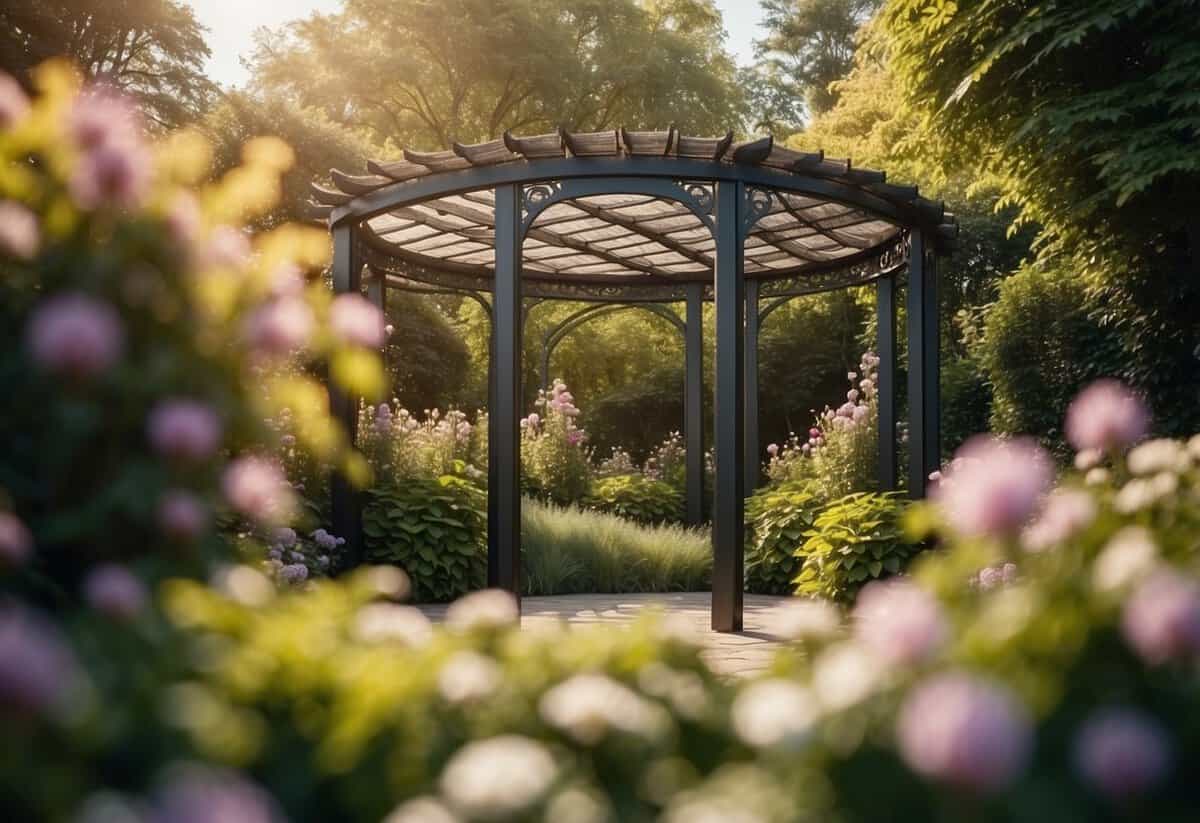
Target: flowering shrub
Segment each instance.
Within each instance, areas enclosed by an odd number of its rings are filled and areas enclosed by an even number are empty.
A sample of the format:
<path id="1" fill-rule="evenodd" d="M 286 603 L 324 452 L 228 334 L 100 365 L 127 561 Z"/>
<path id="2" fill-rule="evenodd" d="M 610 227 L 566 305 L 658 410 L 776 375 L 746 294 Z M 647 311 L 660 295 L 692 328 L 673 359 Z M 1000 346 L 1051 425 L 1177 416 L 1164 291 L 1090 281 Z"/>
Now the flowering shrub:
<path id="1" fill-rule="evenodd" d="M 280 173 L 292 162 L 291 150 L 275 139 L 257 139 L 245 145 L 244 164 L 216 182 L 200 184 L 209 172 L 209 148 L 200 137 L 184 131 L 155 144 L 147 140 L 133 105 L 106 87 L 81 88 L 74 71 L 52 62 L 34 73 L 39 96 L 31 101 L 10 77 L 0 77 L 0 368 L 12 390 L 0 410 L 2 504 L 19 528 L 20 564 L 50 601 L 84 592 L 92 569 L 121 563 L 143 575 L 202 573 L 214 559 L 231 557 L 234 541 L 215 524 L 233 524 L 258 536 L 259 549 L 297 510 L 279 462 L 267 456 L 276 435 L 263 421 L 291 408 L 294 446 L 362 481 L 367 469 L 329 414 L 325 387 L 307 374 L 325 368 L 348 390 L 377 394 L 384 378 L 378 360 L 359 337 L 342 333 L 333 321 L 343 306 L 374 317 L 352 299 L 334 306 L 318 275 L 328 256 L 328 239 L 322 231 L 286 225 L 252 237 L 243 224 L 270 209 L 278 197 Z M 119 579 L 108 567 L 107 584 Z"/>
<path id="2" fill-rule="evenodd" d="M 394 401 L 362 408 L 359 417 L 359 446 L 370 461 L 378 476 L 392 482 L 423 478 L 435 478 L 449 474 L 461 474 L 482 483 L 486 475 L 486 414 L 481 411 L 475 424 L 470 423 L 465 413 L 452 409 L 443 414 L 438 409 L 426 410 L 423 421 Z"/>
<path id="3" fill-rule="evenodd" d="M 591 491 L 585 502 L 586 507 L 607 512 L 642 523 L 678 522 L 683 518 L 684 497 L 677 489 L 663 481 L 636 474 L 600 478 L 593 482 Z"/>
<path id="4" fill-rule="evenodd" d="M 850 386 L 845 403 L 835 409 L 827 406 L 804 438 L 792 433 L 782 447 L 777 444 L 768 445 L 767 477 L 773 482 L 811 478 L 817 481 L 827 497 L 832 498 L 875 488 L 877 481 L 878 439 L 878 414 L 876 388 L 879 357 L 869 351 L 862 356 L 859 371 L 846 373 Z"/>
<path id="5" fill-rule="evenodd" d="M 862 492 L 842 497 L 825 506 L 812 522 L 812 528 L 804 533 L 805 541 L 794 551 L 801 567 L 794 581 L 796 594 L 846 601 L 852 600 L 863 585 L 870 581 L 900 573 L 918 549 L 903 536 L 900 521 L 904 506 L 897 495 Z"/>
<path id="6" fill-rule="evenodd" d="M 794 580 L 804 564 L 797 552 L 825 502 L 812 480 L 798 480 L 769 485 L 758 490 L 746 501 L 745 518 L 747 533 L 745 556 L 745 585 L 747 592 L 780 595 L 794 593 Z"/>
<path id="7" fill-rule="evenodd" d="M 421 602 L 443 602 L 483 587 L 486 574 L 486 539 L 487 511 L 486 494 L 467 480 L 449 474 L 436 479 L 417 477 L 368 489 L 363 514 L 364 547 L 367 558 L 375 563 L 389 563 L 405 570 L 412 582 L 414 596 Z"/>
<path id="8" fill-rule="evenodd" d="M 537 410 L 521 420 L 521 444 L 522 484 L 527 492 L 539 498 L 562 504 L 580 500 L 588 493 L 592 476 L 591 453 L 586 445 L 588 433 L 575 422 L 581 412 L 574 404 L 574 398 L 561 380 L 555 380 L 549 395 L 540 389 L 535 405 Z"/>
<path id="9" fill-rule="evenodd" d="M 643 466 L 642 473 L 647 477 L 665 482 L 682 491 L 686 489 L 686 450 L 682 433 L 676 430 L 666 437 L 655 449 Z"/>

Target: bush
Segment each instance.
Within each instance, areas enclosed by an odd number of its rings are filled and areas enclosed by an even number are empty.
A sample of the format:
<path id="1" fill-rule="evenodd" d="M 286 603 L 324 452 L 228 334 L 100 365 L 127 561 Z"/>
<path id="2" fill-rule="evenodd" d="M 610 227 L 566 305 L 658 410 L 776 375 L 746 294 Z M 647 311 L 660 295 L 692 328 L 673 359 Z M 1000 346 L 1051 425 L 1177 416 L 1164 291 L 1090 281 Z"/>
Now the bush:
<path id="1" fill-rule="evenodd" d="M 794 580 L 796 594 L 851 602 L 862 586 L 873 580 L 901 573 L 917 550 L 903 535 L 900 520 L 904 506 L 896 494 L 855 493 L 834 501 L 824 508 L 814 520 L 812 528 L 805 533 L 805 542 L 795 551 L 802 568 Z"/>
<path id="2" fill-rule="evenodd" d="M 435 479 L 447 474 L 462 473 L 481 481 L 486 476 L 486 412 L 480 412 L 473 426 L 465 413 L 454 409 L 442 413 L 437 409 L 425 410 L 424 421 L 393 400 L 392 404 L 366 405 L 359 413 L 358 444 L 371 463 L 377 476 L 394 481 L 413 479 Z"/>
<path id="3" fill-rule="evenodd" d="M 707 531 L 672 525 L 644 526 L 611 514 L 562 507 L 525 500 L 522 509 L 522 552 L 526 593 L 533 595 L 599 592 L 659 592 L 704 590 L 709 584 L 712 559 L 711 538 Z"/>
<path id="4" fill-rule="evenodd" d="M 444 602 L 483 587 L 486 581 L 487 553 L 486 537 L 487 517 L 486 494 L 468 481 L 450 474 L 436 479 L 416 478 L 367 490 L 363 515 L 364 550 L 369 561 L 401 567 L 410 577 L 415 598 L 420 602 Z"/>
<path id="5" fill-rule="evenodd" d="M 592 476 L 591 453 L 586 445 L 588 434 L 575 423 L 580 411 L 574 404 L 574 398 L 561 381 L 556 381 L 550 394 L 540 391 L 536 404 L 538 410 L 521 420 L 521 483 L 524 491 L 541 499 L 563 504 L 579 501 L 588 493 Z"/>
<path id="6" fill-rule="evenodd" d="M 803 562 L 796 555 L 824 502 L 813 481 L 800 480 L 764 487 L 747 499 L 745 513 L 747 532 L 745 563 L 745 590 L 754 593 L 780 595 L 792 594 L 794 582 Z"/>
<path id="7" fill-rule="evenodd" d="M 584 505 L 594 510 L 606 512 L 641 523 L 654 524 L 681 520 L 683 516 L 684 498 L 680 491 L 666 482 L 635 474 L 599 478 L 594 481 Z"/>

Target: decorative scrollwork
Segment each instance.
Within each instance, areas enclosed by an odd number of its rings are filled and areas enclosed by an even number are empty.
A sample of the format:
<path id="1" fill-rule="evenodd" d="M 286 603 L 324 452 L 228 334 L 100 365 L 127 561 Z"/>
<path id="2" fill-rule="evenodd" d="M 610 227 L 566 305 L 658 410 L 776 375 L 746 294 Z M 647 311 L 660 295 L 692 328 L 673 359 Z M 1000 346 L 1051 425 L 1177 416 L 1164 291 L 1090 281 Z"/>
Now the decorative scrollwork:
<path id="1" fill-rule="evenodd" d="M 678 180 L 674 182 L 689 196 L 694 200 L 696 205 L 705 213 L 711 215 L 715 201 L 712 184 L 686 180 Z"/>
<path id="2" fill-rule="evenodd" d="M 561 184 L 558 180 L 549 182 L 526 185 L 522 187 L 521 206 L 524 219 L 528 222 L 533 214 L 540 209 L 536 208 L 553 198 L 561 191 Z"/>
<path id="3" fill-rule="evenodd" d="M 749 185 L 745 190 L 745 196 L 742 232 L 747 234 L 759 220 L 770 212 L 776 195 L 772 190 Z"/>

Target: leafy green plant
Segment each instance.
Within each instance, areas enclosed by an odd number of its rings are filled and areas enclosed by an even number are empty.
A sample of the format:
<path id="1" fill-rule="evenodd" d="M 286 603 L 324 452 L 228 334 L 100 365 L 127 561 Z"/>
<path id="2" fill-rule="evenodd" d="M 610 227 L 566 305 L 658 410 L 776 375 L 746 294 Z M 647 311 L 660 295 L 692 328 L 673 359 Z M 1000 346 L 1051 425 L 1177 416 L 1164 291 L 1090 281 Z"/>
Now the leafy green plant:
<path id="1" fill-rule="evenodd" d="M 747 500 L 745 512 L 747 531 L 745 567 L 745 585 L 747 590 L 754 593 L 783 595 L 792 593 L 792 582 L 801 569 L 802 560 L 797 557 L 797 550 L 804 541 L 806 533 L 811 529 L 824 501 L 813 481 L 798 480 L 762 488 Z"/>
<path id="2" fill-rule="evenodd" d="M 589 508 L 610 513 L 632 520 L 650 524 L 679 521 L 683 515 L 684 497 L 678 489 L 664 481 L 635 474 L 628 474 L 611 477 L 600 478 L 593 482 L 590 493 L 584 504 Z"/>
<path id="3" fill-rule="evenodd" d="M 905 540 L 900 520 L 905 506 L 895 493 L 854 493 L 832 502 L 815 518 L 812 528 L 805 533 L 805 542 L 795 551 L 802 567 L 794 580 L 796 594 L 846 601 L 853 600 L 859 589 L 869 581 L 901 572 L 918 548 Z"/>
<path id="4" fill-rule="evenodd" d="M 434 479 L 414 478 L 403 483 L 368 490 L 363 515 L 364 549 L 369 560 L 401 567 L 411 578 L 414 598 L 420 601 L 445 601 L 484 586 L 486 567 L 486 495 L 465 479 L 450 474 Z"/>

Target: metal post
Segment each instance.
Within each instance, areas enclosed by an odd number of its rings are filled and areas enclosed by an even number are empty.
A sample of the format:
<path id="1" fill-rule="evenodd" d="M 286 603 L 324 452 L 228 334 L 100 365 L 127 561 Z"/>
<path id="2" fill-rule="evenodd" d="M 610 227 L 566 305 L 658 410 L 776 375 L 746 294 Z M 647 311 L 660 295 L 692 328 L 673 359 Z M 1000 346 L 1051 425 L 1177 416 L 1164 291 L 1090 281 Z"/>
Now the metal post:
<path id="1" fill-rule="evenodd" d="M 743 606 L 744 492 L 743 461 L 744 439 L 744 372 L 743 347 L 744 321 L 743 240 L 742 219 L 744 188 L 742 183 L 717 183 L 717 226 L 715 280 L 716 360 L 714 398 L 716 474 L 713 513 L 714 558 L 712 588 L 712 626 L 714 630 L 728 632 L 741 631 Z"/>
<path id="2" fill-rule="evenodd" d="M 386 303 L 387 295 L 386 277 L 381 273 L 369 270 L 369 277 L 366 283 L 366 294 L 368 301 L 377 306 L 386 318 L 387 307 Z M 385 339 L 381 354 L 385 371 L 388 366 L 387 358 L 388 350 L 388 341 Z"/>
<path id="3" fill-rule="evenodd" d="M 685 396 L 684 400 L 685 422 L 687 524 L 698 525 L 703 522 L 704 464 L 703 389 L 703 283 L 688 283 L 686 295 L 685 361 Z"/>
<path id="4" fill-rule="evenodd" d="M 915 499 L 924 498 L 929 474 L 938 469 L 940 456 L 938 370 L 938 334 L 936 268 L 926 246 L 926 238 L 921 230 L 913 229 L 911 235 L 907 302 L 908 348 L 909 455 L 910 459 L 908 486 L 909 495 Z"/>
<path id="5" fill-rule="evenodd" d="M 876 388 L 878 423 L 878 482 L 881 491 L 894 491 L 898 484 L 897 470 L 896 433 L 896 284 L 893 276 L 883 276 L 876 283 L 877 333 L 877 355 L 879 359 Z"/>
<path id="6" fill-rule="evenodd" d="M 488 586 L 507 590 L 520 597 L 520 444 L 518 420 L 521 391 L 522 311 L 520 273 L 521 231 L 519 189 L 516 185 L 502 185 L 495 189 L 495 271 L 491 357 L 492 361 L 489 401 L 488 578 Z"/>
<path id="7" fill-rule="evenodd" d="M 348 564 L 353 567 L 363 560 L 361 521 L 361 500 L 358 492 L 343 473 L 335 470 L 331 478 L 331 524 L 335 535 L 345 539 Z M 334 227 L 332 231 L 334 249 L 332 268 L 333 287 L 336 294 L 361 292 L 361 263 L 354 244 L 353 225 L 342 224 Z M 356 441 L 359 401 L 359 397 L 346 393 L 331 383 L 329 387 L 331 413 L 346 433 L 351 444 Z"/>
<path id="8" fill-rule="evenodd" d="M 757 488 L 761 473 L 759 433 L 759 395 L 758 366 L 759 360 L 758 343 L 761 323 L 758 308 L 759 281 L 747 279 L 744 283 L 745 311 L 744 366 L 745 400 L 744 493 L 749 495 Z"/>
<path id="9" fill-rule="evenodd" d="M 925 461 L 928 468 L 927 475 L 941 468 L 940 397 L 940 291 L 938 281 L 938 260 L 936 250 L 931 244 L 926 250 L 924 269 L 924 294 L 925 300 L 924 329 L 926 365 L 924 370 L 925 378 L 924 385 L 926 414 L 925 421 Z"/>

